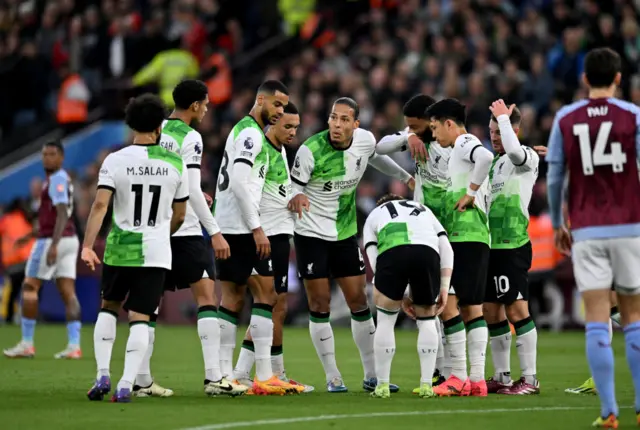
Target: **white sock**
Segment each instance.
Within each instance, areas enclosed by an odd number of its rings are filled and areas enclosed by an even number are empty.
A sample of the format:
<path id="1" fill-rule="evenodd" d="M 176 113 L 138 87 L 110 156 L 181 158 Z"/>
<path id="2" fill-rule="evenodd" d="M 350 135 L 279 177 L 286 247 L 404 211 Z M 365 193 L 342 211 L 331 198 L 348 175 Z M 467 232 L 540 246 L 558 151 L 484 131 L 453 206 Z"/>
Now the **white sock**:
<path id="1" fill-rule="evenodd" d="M 490 344 L 494 369 L 494 380 L 503 383 L 507 383 L 511 381 L 510 366 L 510 357 L 512 336 L 509 324 L 507 320 L 495 324 L 491 324 L 489 329 L 490 337 Z"/>
<path id="2" fill-rule="evenodd" d="M 438 343 L 436 360 L 435 365 L 435 370 L 438 370 L 441 374 L 444 370 L 445 364 L 445 355 L 443 341 L 439 319 L 436 317 L 434 324 L 437 332 L 436 337 L 437 335 L 437 343 Z"/>
<path id="3" fill-rule="evenodd" d="M 432 384 L 432 378 L 435 368 L 438 352 L 439 337 L 437 328 L 438 322 L 433 318 L 428 319 L 417 319 L 418 332 L 417 348 L 419 357 L 421 372 L 421 383 Z"/>
<path id="4" fill-rule="evenodd" d="M 521 370 L 521 374 L 529 384 L 535 384 L 536 376 L 537 331 L 533 321 L 529 316 L 524 324 L 521 324 L 525 321 L 516 324 L 516 347 L 520 363 Z"/>
<path id="5" fill-rule="evenodd" d="M 332 328 L 330 322 L 330 313 L 324 313 L 310 312 L 310 318 L 309 327 L 311 338 L 319 358 L 323 366 L 327 383 L 334 378 L 342 378 L 337 366 L 335 352 L 335 342 Z"/>
<path id="6" fill-rule="evenodd" d="M 260 304 L 254 304 L 250 321 L 250 331 L 254 344 L 256 372 L 256 376 L 259 381 L 268 381 L 273 375 L 271 364 L 271 349 L 273 338 L 273 326 L 271 306 Z"/>
<path id="7" fill-rule="evenodd" d="M 444 358 L 443 361 L 443 369 L 441 369 L 441 373 L 444 378 L 448 379 L 452 372 L 451 360 L 450 353 L 450 347 L 447 343 L 446 336 L 443 323 L 440 320 L 440 332 L 441 340 L 443 347 Z"/>
<path id="8" fill-rule="evenodd" d="M 458 316 L 448 320 L 445 324 L 446 341 L 445 352 L 445 360 L 447 351 L 448 349 L 449 357 L 448 362 L 451 367 L 450 376 L 455 376 L 464 382 L 468 378 L 467 367 L 466 335 L 464 325 L 460 316 Z"/>
<path id="9" fill-rule="evenodd" d="M 391 311 L 378 307 L 377 318 L 378 323 L 374 336 L 374 341 L 375 373 L 378 379 L 378 383 L 389 383 L 390 379 L 390 374 L 392 361 L 395 354 L 396 347 L 395 336 L 395 325 L 398 315 L 398 311 Z"/>
<path id="10" fill-rule="evenodd" d="M 284 357 L 282 347 L 283 346 L 275 347 L 272 346 L 271 355 L 271 362 L 273 374 L 279 377 L 285 376 Z M 274 353 L 274 348 L 276 350 Z"/>
<path id="11" fill-rule="evenodd" d="M 475 382 L 484 381 L 485 377 L 486 352 L 488 340 L 488 330 L 484 319 L 481 318 L 467 325 L 469 328 L 467 334 L 469 361 L 470 366 L 469 377 L 471 382 Z"/>
<path id="12" fill-rule="evenodd" d="M 239 356 L 234 369 L 233 375 L 234 379 L 240 380 L 241 379 L 251 379 L 251 371 L 255 362 L 254 344 L 253 341 L 248 340 L 244 340 L 240 350 Z"/>
<path id="13" fill-rule="evenodd" d="M 117 386 L 117 390 L 124 389 L 132 389 L 135 377 L 145 356 L 149 342 L 149 337 L 148 322 L 138 322 L 131 323 L 129 335 L 126 346 L 126 350 L 123 375 Z"/>
<path id="14" fill-rule="evenodd" d="M 376 370 L 374 346 L 374 336 L 376 332 L 376 327 L 373 320 L 370 309 L 366 308 L 365 310 L 359 311 L 351 314 L 351 328 L 354 341 L 359 351 L 363 367 L 365 380 L 376 377 Z"/>
<path id="15" fill-rule="evenodd" d="M 221 372 L 223 377 L 233 377 L 233 357 L 236 344 L 237 322 L 238 313 L 234 312 L 221 307 L 218 313 L 218 320 L 220 328 L 220 364 Z"/>
<path id="16" fill-rule="evenodd" d="M 110 362 L 114 343 L 116 335 L 116 327 L 117 319 L 115 314 L 103 310 L 99 312 L 94 329 L 94 351 L 97 368 L 97 380 L 102 376 L 110 376 Z"/>
<path id="17" fill-rule="evenodd" d="M 220 381 L 222 377 L 220 365 L 220 324 L 217 317 L 217 313 L 214 306 L 203 306 L 198 310 L 197 330 L 200 338 L 202 350 L 205 372 L 205 379 L 212 381 Z"/>
<path id="18" fill-rule="evenodd" d="M 155 337 L 155 323 L 150 322 L 148 329 L 148 335 L 149 341 L 146 354 L 143 359 L 135 379 L 135 383 L 141 387 L 148 387 L 153 384 L 153 379 L 151 375 L 150 367 L 150 363 L 153 353 L 154 349 Z"/>

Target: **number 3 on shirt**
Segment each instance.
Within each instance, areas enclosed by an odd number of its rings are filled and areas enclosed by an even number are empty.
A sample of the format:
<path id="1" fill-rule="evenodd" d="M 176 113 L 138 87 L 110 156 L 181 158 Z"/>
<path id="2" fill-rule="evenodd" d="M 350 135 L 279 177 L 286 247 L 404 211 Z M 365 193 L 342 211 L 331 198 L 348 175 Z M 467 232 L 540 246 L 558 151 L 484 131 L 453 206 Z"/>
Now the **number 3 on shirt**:
<path id="1" fill-rule="evenodd" d="M 618 142 L 611 142 L 611 153 L 605 153 L 612 126 L 612 121 L 601 122 L 596 139 L 593 151 L 591 150 L 591 146 L 589 125 L 585 123 L 575 124 L 573 127 L 573 134 L 579 138 L 579 145 L 584 176 L 589 176 L 594 174 L 594 166 L 604 166 L 611 165 L 614 173 L 623 172 L 625 164 L 627 160 L 626 154 L 622 151 L 622 145 Z"/>

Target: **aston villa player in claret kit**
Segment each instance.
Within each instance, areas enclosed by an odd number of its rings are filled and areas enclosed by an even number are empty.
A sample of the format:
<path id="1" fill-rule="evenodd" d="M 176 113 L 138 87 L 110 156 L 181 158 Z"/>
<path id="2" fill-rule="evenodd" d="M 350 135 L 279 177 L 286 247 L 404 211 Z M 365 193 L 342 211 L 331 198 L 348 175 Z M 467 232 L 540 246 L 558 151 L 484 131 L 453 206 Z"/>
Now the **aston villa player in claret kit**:
<path id="1" fill-rule="evenodd" d="M 609 321 L 611 308 L 610 293 L 611 285 L 615 287 L 622 319 L 627 357 L 635 390 L 635 411 L 640 425 L 640 182 L 637 163 L 640 155 L 640 107 L 613 97 L 620 82 L 622 63 L 619 55 L 611 49 L 601 48 L 590 51 L 586 56 L 583 80 L 589 91 L 589 97 L 564 107 L 556 114 L 549 141 L 546 159 L 549 163 L 547 177 L 550 211 L 558 248 L 572 257 L 576 282 L 583 299 L 586 313 L 586 354 L 601 404 L 601 411 L 593 426 L 603 428 L 618 428 L 619 407 L 616 399 L 614 381 L 614 356 L 609 335 Z M 570 231 L 565 227 L 562 215 L 562 197 L 564 177 L 567 172 L 569 178 L 567 191 Z"/>
<path id="2" fill-rule="evenodd" d="M 79 247 L 79 243 L 72 217 L 73 207 L 73 185 L 68 174 L 62 167 L 64 159 L 64 148 L 59 141 L 46 143 L 42 149 L 42 160 L 46 176 L 40 196 L 40 206 L 38 212 L 38 229 L 33 233 L 37 238 L 27 263 L 22 298 L 22 339 L 15 347 L 3 350 L 4 354 L 8 358 L 35 357 L 34 334 L 38 313 L 39 291 L 44 281 L 54 279 L 65 306 L 67 323 L 68 346 L 62 351 L 54 355 L 57 359 L 81 359 L 80 338 L 81 325 L 80 318 L 80 307 L 75 291 L 76 265 Z M 31 235 L 22 239 L 29 239 Z"/>

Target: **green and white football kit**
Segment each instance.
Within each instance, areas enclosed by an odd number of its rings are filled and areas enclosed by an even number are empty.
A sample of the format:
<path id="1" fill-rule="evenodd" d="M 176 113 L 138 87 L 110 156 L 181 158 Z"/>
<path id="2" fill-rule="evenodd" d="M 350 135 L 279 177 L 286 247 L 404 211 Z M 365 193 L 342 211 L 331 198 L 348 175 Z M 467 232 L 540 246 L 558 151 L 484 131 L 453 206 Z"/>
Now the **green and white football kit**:
<path id="1" fill-rule="evenodd" d="M 413 200 L 421 203 L 425 205 L 431 210 L 438 220 L 443 219 L 445 205 L 444 204 L 447 186 L 448 170 L 448 163 L 451 152 L 451 148 L 444 148 L 435 141 L 430 142 L 425 142 L 429 158 L 426 162 L 420 161 L 415 161 L 416 171 L 416 183 Z M 376 151 L 379 155 L 396 152 L 408 150 L 408 142 L 409 131 L 407 127 L 405 130 L 383 137 L 377 144 Z"/>
<path id="2" fill-rule="evenodd" d="M 528 209 L 535 183 L 538 175 L 539 155 L 529 147 L 521 146 L 507 116 L 501 115 L 498 121 L 505 153 L 494 157 L 489 176 L 491 191 L 488 220 L 491 236 L 491 252 L 485 301 L 509 304 L 521 299 L 528 300 L 528 274 L 532 259 L 532 250 L 528 232 L 529 218 Z"/>
<path id="3" fill-rule="evenodd" d="M 128 296 L 123 308 L 152 316 L 162 296 L 166 270 L 171 269 L 172 257 L 170 250 L 170 227 L 172 215 L 172 205 L 174 201 L 186 201 L 189 196 L 189 184 L 185 165 L 180 156 L 157 145 L 137 145 L 133 144 L 111 154 L 104 161 L 99 172 L 98 187 L 113 191 L 113 222 L 106 241 L 102 279 L 102 296 L 104 300 L 122 302 Z"/>

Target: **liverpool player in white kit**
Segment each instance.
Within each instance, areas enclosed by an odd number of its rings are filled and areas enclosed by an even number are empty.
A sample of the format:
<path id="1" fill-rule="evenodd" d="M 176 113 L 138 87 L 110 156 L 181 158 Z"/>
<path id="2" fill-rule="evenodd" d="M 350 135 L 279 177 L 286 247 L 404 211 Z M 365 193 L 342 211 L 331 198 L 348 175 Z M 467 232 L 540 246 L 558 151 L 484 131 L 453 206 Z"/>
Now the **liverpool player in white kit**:
<path id="1" fill-rule="evenodd" d="M 275 124 L 282 115 L 289 100 L 287 87 L 278 81 L 266 81 L 258 89 L 254 105 L 250 113 L 239 121 L 230 132 L 225 147 L 222 165 L 219 172 L 214 207 L 214 214 L 230 247 L 230 259 L 218 260 L 219 276 L 222 286 L 222 299 L 218 314 L 220 320 L 221 336 L 220 360 L 222 375 L 230 378 L 233 373 L 233 352 L 235 348 L 238 316 L 243 299 L 244 288 L 251 276 L 255 276 L 255 282 L 248 284 L 253 297 L 252 313 L 250 323 L 250 329 L 255 349 L 256 375 L 252 388 L 253 394 L 278 395 L 303 392 L 304 387 L 292 385 L 276 377 L 273 373 L 271 361 L 271 348 L 273 340 L 272 310 L 277 300 L 273 276 L 273 263 L 270 257 L 271 245 L 260 218 L 260 202 L 268 193 L 266 177 L 273 174 L 272 164 L 277 165 L 282 158 L 281 148 L 277 148 L 265 136 L 264 127 Z M 281 171 L 284 177 L 286 171 Z"/>
<path id="2" fill-rule="evenodd" d="M 626 354 L 635 390 L 635 411 L 640 425 L 640 182 L 637 163 L 640 158 L 640 107 L 613 97 L 621 79 L 621 57 L 609 48 L 600 48 L 591 51 L 586 55 L 583 80 L 589 89 L 589 98 L 578 101 L 559 110 L 554 121 L 549 141 L 546 159 L 549 163 L 547 178 L 549 203 L 557 246 L 566 253 L 571 253 L 577 285 L 584 301 L 586 316 L 586 353 L 601 404 L 601 411 L 593 426 L 604 428 L 617 428 L 619 410 L 615 395 L 614 378 L 614 358 L 609 336 L 610 288 L 614 285 L 618 298 L 626 346 Z M 568 215 L 571 233 L 564 227 L 562 216 L 562 190 L 565 173 L 568 173 Z"/>
<path id="3" fill-rule="evenodd" d="M 356 204 L 356 189 L 368 164 L 389 175 L 410 184 L 412 190 L 415 184 L 412 177 L 388 157 L 375 154 L 376 140 L 372 133 L 359 127 L 359 108 L 356 102 L 349 98 L 340 98 L 334 102 L 328 122 L 330 128 L 311 137 L 298 150 L 291 173 L 294 190 L 294 196 L 290 203 L 290 209 L 297 213 L 294 238 L 297 257 L 298 271 L 304 282 L 308 297 L 310 312 L 310 330 L 313 343 L 324 367 L 328 391 L 335 393 L 348 391 L 336 364 L 333 332 L 330 323 L 330 277 L 337 280 L 352 314 L 351 326 L 354 340 L 359 350 L 364 370 L 363 388 L 372 392 L 377 384 L 373 346 L 374 325 L 365 293 L 365 262 L 357 241 Z M 392 384 L 391 391 L 397 391 L 398 387 Z"/>
<path id="4" fill-rule="evenodd" d="M 431 384 L 437 356 L 439 336 L 436 324 L 436 298 L 440 312 L 446 304 L 453 266 L 453 252 L 444 229 L 431 211 L 422 204 L 393 195 L 387 195 L 378 201 L 377 208 L 372 211 L 366 221 L 363 231 L 366 252 L 375 275 L 374 301 L 377 308 L 377 327 L 374 341 L 376 372 L 378 383 L 372 397 L 390 398 L 390 377 L 391 365 L 396 349 L 394 329 L 406 287 L 410 285 L 411 314 L 416 318 L 419 333 L 417 346 L 421 371 L 421 383 L 418 393 L 422 398 L 436 397 Z"/>
<path id="5" fill-rule="evenodd" d="M 121 306 L 129 314 L 130 332 L 127 342 L 123 375 L 111 402 L 130 402 L 134 380 L 149 345 L 148 324 L 162 297 L 166 273 L 171 268 L 170 237 L 184 221 L 189 193 L 187 170 L 180 156 L 161 147 L 158 142 L 164 117 L 164 105 L 157 96 L 147 94 L 132 100 L 126 108 L 126 123 L 134 132 L 133 144 L 111 154 L 104 161 L 99 172 L 98 189 L 89 217 L 81 256 L 83 261 L 93 270 L 100 261 L 92 249 L 113 195 L 113 221 L 106 243 L 102 276 L 102 303 L 94 331 L 94 350 L 98 371 L 95 383 L 88 393 L 89 400 L 101 400 L 111 390 L 110 371 L 111 356 L 116 334 L 117 316 Z"/>
<path id="6" fill-rule="evenodd" d="M 211 243 L 216 253 L 216 257 L 222 259 L 228 258 L 229 248 L 209 208 L 201 187 L 201 174 L 200 170 L 203 150 L 202 136 L 190 126 L 199 123 L 207 112 L 208 98 L 208 88 L 203 82 L 195 80 L 185 80 L 176 86 L 173 92 L 175 109 L 163 124 L 160 145 L 170 151 L 178 153 L 186 164 L 188 174 L 190 198 L 184 223 L 171 239 L 172 267 L 165 280 L 165 291 L 190 288 L 198 308 L 197 315 L 197 327 L 202 349 L 205 367 L 204 390 L 207 395 L 228 395 L 235 396 L 243 394 L 248 388 L 222 378 L 219 361 L 220 329 L 217 317 L 217 299 L 214 292 L 214 264 L 211 252 L 202 234 L 201 223 L 211 237 Z M 155 338 L 156 315 L 152 316 L 149 328 L 149 348 L 138 373 L 133 393 L 139 397 L 155 396 L 166 397 L 173 395 L 173 391 L 162 387 L 155 383 L 151 375 L 150 364 Z"/>

